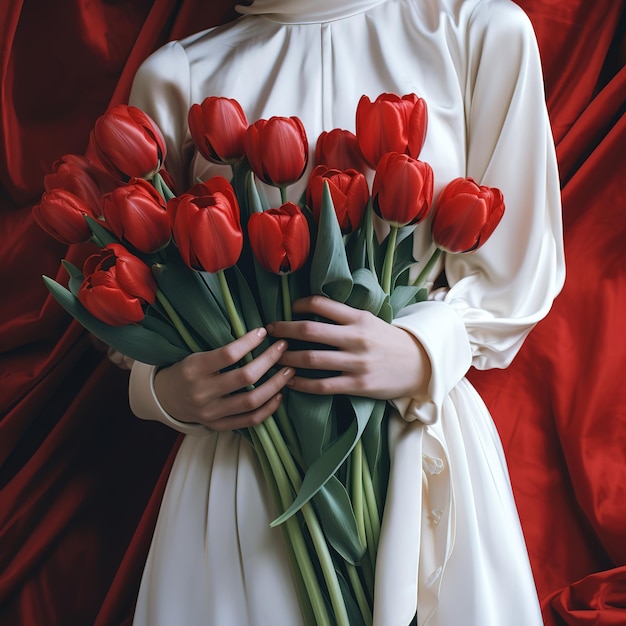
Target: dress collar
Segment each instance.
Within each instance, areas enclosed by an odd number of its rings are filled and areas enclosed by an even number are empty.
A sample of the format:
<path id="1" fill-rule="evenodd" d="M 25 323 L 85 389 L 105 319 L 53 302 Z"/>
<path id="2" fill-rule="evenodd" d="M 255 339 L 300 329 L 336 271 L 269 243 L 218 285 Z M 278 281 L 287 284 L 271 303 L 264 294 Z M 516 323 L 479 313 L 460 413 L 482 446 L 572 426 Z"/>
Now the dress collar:
<path id="1" fill-rule="evenodd" d="M 254 0 L 250 6 L 237 5 L 236 10 L 245 15 L 262 15 L 273 21 L 288 24 L 303 24 L 327 22 L 346 18 L 365 11 L 388 0 Z"/>

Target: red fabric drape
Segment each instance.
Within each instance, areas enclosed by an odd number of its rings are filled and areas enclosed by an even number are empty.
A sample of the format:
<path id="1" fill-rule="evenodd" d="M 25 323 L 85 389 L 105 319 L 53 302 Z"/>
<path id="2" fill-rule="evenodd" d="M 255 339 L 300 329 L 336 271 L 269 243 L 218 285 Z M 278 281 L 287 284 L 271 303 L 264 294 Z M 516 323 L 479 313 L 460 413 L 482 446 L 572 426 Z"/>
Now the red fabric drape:
<path id="1" fill-rule="evenodd" d="M 40 274 L 62 277 L 60 258 L 79 259 L 87 251 L 78 245 L 69 249 L 45 236 L 31 219 L 30 208 L 42 193 L 42 179 L 54 160 L 64 154 L 84 152 L 91 125 L 109 104 L 126 100 L 134 70 L 151 51 L 167 41 L 233 18 L 233 0 L 106 0 L 80 1 L 8 0 L 0 4 L 0 316 L 0 623 L 10 626 L 52 624 L 128 625 L 159 502 L 178 439 L 163 426 L 137 421 L 126 406 L 127 374 L 113 367 L 47 295 Z M 547 625 L 626 624 L 626 439 L 625 335 L 621 321 L 626 304 L 625 221 L 626 189 L 622 181 L 626 170 L 624 0 L 518 0 L 535 25 L 544 64 L 547 96 L 562 176 L 568 279 L 550 314 L 531 334 L 512 366 L 503 371 L 471 372 L 471 378 L 488 403 L 501 433 Z"/>

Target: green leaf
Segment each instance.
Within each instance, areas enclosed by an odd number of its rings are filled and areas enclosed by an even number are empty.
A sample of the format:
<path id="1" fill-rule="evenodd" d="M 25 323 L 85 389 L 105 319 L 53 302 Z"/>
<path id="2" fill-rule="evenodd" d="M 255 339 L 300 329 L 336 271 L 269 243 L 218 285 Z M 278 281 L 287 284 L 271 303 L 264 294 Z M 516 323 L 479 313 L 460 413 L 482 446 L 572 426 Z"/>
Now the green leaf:
<path id="1" fill-rule="evenodd" d="M 346 252 L 349 262 L 350 267 L 353 272 L 358 269 L 367 267 L 367 242 L 366 235 L 367 229 L 365 225 L 358 230 L 352 233 L 347 238 L 345 244 Z"/>
<path id="2" fill-rule="evenodd" d="M 167 263 L 157 266 L 155 277 L 160 288 L 173 307 L 183 319 L 206 343 L 211 348 L 221 347 L 233 341 L 230 325 L 220 304 L 199 273 L 191 270 L 187 267 L 177 254 L 169 254 Z"/>
<path id="3" fill-rule="evenodd" d="M 244 276 L 236 265 L 227 272 L 234 274 L 236 293 L 231 292 L 235 301 L 239 303 L 245 327 L 249 330 L 262 327 L 264 323 L 259 311 L 257 303 L 252 293 L 249 285 Z M 257 348 L 252 351 L 253 356 L 257 356 L 269 346 L 269 342 L 266 338 Z"/>
<path id="4" fill-rule="evenodd" d="M 342 572 L 338 570 L 337 574 L 341 591 L 344 598 L 347 613 L 350 626 L 366 626 L 366 623 L 356 601 L 353 596 L 352 587 L 351 583 L 348 582 Z"/>
<path id="5" fill-rule="evenodd" d="M 126 355 L 141 362 L 161 367 L 170 365 L 181 360 L 190 354 L 189 350 L 172 344 L 159 334 L 139 325 L 111 326 L 97 319 L 89 313 L 72 293 L 48 277 L 43 276 L 44 282 L 57 302 L 84 327 L 103 342 Z"/>
<path id="6" fill-rule="evenodd" d="M 325 535 L 332 546 L 344 559 L 354 565 L 358 564 L 365 551 L 365 547 L 360 542 L 357 525 L 351 501 L 346 489 L 339 479 L 332 475 L 315 496 L 313 502 L 319 516 L 321 525 Z"/>
<path id="7" fill-rule="evenodd" d="M 259 300 L 263 316 L 266 323 L 274 322 L 282 319 L 281 293 L 280 276 L 266 270 L 254 258 L 253 261 Z"/>
<path id="8" fill-rule="evenodd" d="M 140 325 L 147 329 L 158 333 L 174 345 L 186 350 L 188 349 L 184 341 L 176 329 L 169 323 L 163 319 L 154 311 L 154 307 L 150 306 L 146 312 L 144 319 Z"/>
<path id="9" fill-rule="evenodd" d="M 410 286 L 396 286 L 391 295 L 390 300 L 393 311 L 394 317 L 397 316 L 398 312 L 406 306 L 413 303 L 425 300 L 427 295 L 427 291 L 424 287 Z"/>
<path id="10" fill-rule="evenodd" d="M 111 232 L 101 225 L 99 221 L 94 219 L 87 215 L 84 215 L 85 219 L 92 233 L 97 241 L 99 246 L 103 247 L 111 243 L 121 243 L 119 239 Z"/>
<path id="11" fill-rule="evenodd" d="M 298 435 L 298 439 L 301 443 L 302 453 L 306 463 L 310 464 L 320 456 L 329 439 L 332 429 L 331 424 L 332 416 L 333 396 L 327 395 L 317 395 L 300 392 L 288 389 L 286 399 L 287 411 Z"/>
<path id="12" fill-rule="evenodd" d="M 362 436 L 362 440 L 366 459 L 372 476 L 379 512 L 383 511 L 385 498 L 389 480 L 390 457 L 389 456 L 387 422 L 391 407 L 385 400 L 377 400 L 377 404 L 374 409 Z"/>
<path id="13" fill-rule="evenodd" d="M 388 405 L 386 400 L 376 400 L 375 405 L 370 416 L 370 418 L 362 436 L 362 442 L 367 460 L 371 468 L 379 465 L 381 459 L 382 445 L 382 433 L 383 421 Z"/>
<path id="14" fill-rule="evenodd" d="M 312 293 L 324 295 L 339 302 L 345 302 L 351 293 L 352 287 L 352 277 L 346 254 L 342 236 L 333 205 L 328 184 L 325 181 L 321 207 L 317 240 L 312 258 L 310 279 Z"/>
<path id="15" fill-rule="evenodd" d="M 355 414 L 355 418 L 344 433 L 338 437 L 326 448 L 322 454 L 311 463 L 304 476 L 302 485 L 294 501 L 283 514 L 273 521 L 272 525 L 280 524 L 297 512 L 304 504 L 310 500 L 340 467 L 352 450 L 365 429 L 375 405 L 374 399 L 356 396 L 348 396 Z"/>
<path id="16" fill-rule="evenodd" d="M 364 268 L 356 270 L 353 274 L 353 278 L 354 284 L 352 292 L 346 303 L 355 308 L 362 310 L 366 310 L 377 316 L 382 308 L 387 296 L 378 281 L 378 279 L 371 270 Z"/>
<path id="17" fill-rule="evenodd" d="M 62 264 L 66 270 L 69 276 L 68 286 L 71 293 L 76 297 L 80 288 L 84 280 L 84 276 L 81 270 L 70 262 L 64 259 L 62 260 Z"/>
<path id="18" fill-rule="evenodd" d="M 262 212 L 269 209 L 269 203 L 262 189 L 261 190 L 257 184 L 254 174 L 251 170 L 246 173 L 243 188 L 243 192 L 241 196 L 237 196 L 244 199 L 244 204 L 247 208 L 247 217 L 256 212 Z"/>
<path id="19" fill-rule="evenodd" d="M 414 226 L 406 227 L 399 230 L 398 234 L 393 266 L 392 271 L 392 291 L 398 280 L 399 276 L 409 268 L 414 265 L 416 261 L 413 255 L 413 249 L 414 245 L 413 238 Z"/>

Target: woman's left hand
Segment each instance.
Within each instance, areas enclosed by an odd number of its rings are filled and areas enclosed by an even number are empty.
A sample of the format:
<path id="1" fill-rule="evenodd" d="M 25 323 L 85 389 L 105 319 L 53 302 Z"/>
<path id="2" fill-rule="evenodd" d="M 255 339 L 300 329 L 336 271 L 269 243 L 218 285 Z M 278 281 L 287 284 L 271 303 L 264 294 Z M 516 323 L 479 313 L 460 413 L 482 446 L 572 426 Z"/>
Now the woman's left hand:
<path id="1" fill-rule="evenodd" d="M 402 397 L 418 397 L 424 395 L 431 375 L 430 362 L 423 347 L 413 335 L 380 319 L 369 313 L 321 296 L 313 296 L 293 302 L 293 314 L 315 315 L 331 320 L 327 322 L 306 320 L 274 323 L 267 326 L 269 334 L 279 338 L 293 339 L 325 345 L 333 349 L 308 349 L 285 352 L 279 361 L 281 365 L 304 369 L 332 371 L 339 374 L 321 378 L 296 376 L 289 381 L 288 386 L 299 391 L 315 394 L 343 394 L 358 395 L 381 399 L 390 399 Z"/>

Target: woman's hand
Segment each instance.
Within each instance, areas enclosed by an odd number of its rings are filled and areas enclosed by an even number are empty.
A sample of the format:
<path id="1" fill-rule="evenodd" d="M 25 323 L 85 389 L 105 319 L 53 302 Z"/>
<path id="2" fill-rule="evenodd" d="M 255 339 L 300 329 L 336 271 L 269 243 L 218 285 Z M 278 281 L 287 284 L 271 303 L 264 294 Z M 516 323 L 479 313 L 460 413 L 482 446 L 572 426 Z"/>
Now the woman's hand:
<path id="1" fill-rule="evenodd" d="M 310 349 L 285 352 L 278 363 L 289 367 L 338 372 L 338 375 L 321 378 L 294 377 L 289 380 L 288 386 L 299 391 L 317 394 L 348 394 L 366 396 L 381 399 L 390 399 L 408 396 L 416 398 L 425 393 L 431 374 L 430 362 L 424 349 L 413 335 L 380 319 L 369 313 L 321 296 L 314 296 L 296 301 L 293 305 L 293 313 L 320 316 L 335 323 L 309 321 L 277 322 L 268 326 L 268 333 L 279 338 L 294 339 L 326 345 L 334 350 Z"/>
<path id="2" fill-rule="evenodd" d="M 259 424 L 277 409 L 282 399 L 280 391 L 293 376 L 294 370 L 288 367 L 283 367 L 269 379 L 252 390 L 246 391 L 247 386 L 254 384 L 279 361 L 286 348 L 286 341 L 278 341 L 249 363 L 226 372 L 221 371 L 241 361 L 247 353 L 261 344 L 267 332 L 262 328 L 251 331 L 228 345 L 211 351 L 192 354 L 178 363 L 159 371 L 155 378 L 155 391 L 161 405 L 173 417 L 182 422 L 200 423 L 216 431 L 239 429 Z"/>

